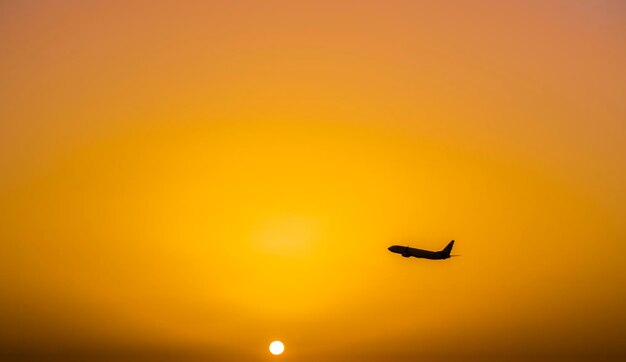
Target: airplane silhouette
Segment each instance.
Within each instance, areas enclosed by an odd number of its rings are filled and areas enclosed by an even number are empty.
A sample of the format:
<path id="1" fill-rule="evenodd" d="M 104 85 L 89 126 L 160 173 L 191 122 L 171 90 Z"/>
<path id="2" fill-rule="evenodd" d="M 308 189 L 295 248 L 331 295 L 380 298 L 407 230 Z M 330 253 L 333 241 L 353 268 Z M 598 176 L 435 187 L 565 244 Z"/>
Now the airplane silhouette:
<path id="1" fill-rule="evenodd" d="M 439 251 L 431 251 L 408 247 L 396 245 L 389 247 L 388 250 L 394 253 L 401 254 L 402 256 L 407 258 L 412 257 L 428 259 L 435 260 L 447 259 L 453 256 L 459 256 L 457 255 L 450 255 L 454 243 L 453 239 L 443 250 Z"/>

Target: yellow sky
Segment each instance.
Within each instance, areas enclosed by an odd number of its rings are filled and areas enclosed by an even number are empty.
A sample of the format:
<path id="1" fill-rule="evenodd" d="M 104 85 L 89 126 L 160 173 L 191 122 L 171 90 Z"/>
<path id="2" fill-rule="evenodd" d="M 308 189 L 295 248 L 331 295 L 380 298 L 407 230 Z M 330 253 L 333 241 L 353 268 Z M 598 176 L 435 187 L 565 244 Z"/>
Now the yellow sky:
<path id="1" fill-rule="evenodd" d="M 626 210 L 626 7 L 618 1 L 423 2 L 405 1 L 125 2 L 44 1 L 29 3 L 0 2 L 0 354 L 48 358 L 122 357 L 270 361 L 267 345 L 278 338 L 285 343 L 284 361 L 375 361 L 465 358 L 602 358 L 626 356 L 625 220 Z M 454 252 L 463 256 L 444 261 L 406 259 L 385 250 L 394 243 L 439 251 L 451 238 L 457 241 Z"/>

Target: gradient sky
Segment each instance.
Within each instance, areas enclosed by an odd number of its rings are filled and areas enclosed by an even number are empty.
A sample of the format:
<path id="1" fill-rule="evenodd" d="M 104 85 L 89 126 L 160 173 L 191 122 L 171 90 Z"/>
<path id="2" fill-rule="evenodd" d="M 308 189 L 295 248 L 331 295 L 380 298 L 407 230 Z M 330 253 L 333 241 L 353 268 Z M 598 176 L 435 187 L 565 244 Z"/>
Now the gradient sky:
<path id="1" fill-rule="evenodd" d="M 0 1 L 0 353 L 44 358 L 198 357 L 203 360 L 246 361 L 375 361 L 486 358 L 618 358 L 626 355 L 626 71 L 626 6 L 621 1 L 315 1 Z M 451 239 L 457 240 L 454 252 L 463 256 L 445 261 L 407 260 L 385 250 L 392 243 L 439 250 Z M 278 358 L 269 355 L 267 345 L 277 338 L 286 344 L 286 353 Z"/>

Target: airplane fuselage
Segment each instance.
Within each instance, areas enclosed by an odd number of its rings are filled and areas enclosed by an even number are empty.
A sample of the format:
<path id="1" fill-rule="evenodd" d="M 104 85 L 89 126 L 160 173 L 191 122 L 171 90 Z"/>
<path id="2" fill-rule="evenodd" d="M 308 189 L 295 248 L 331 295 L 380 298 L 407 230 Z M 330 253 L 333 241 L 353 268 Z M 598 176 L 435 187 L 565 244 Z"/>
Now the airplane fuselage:
<path id="1" fill-rule="evenodd" d="M 404 257 L 412 257 L 436 260 L 446 259 L 450 258 L 450 254 L 445 252 L 437 251 L 431 251 L 407 247 L 409 246 L 403 246 L 395 245 L 388 248 L 388 250 L 394 253 L 400 254 Z"/>

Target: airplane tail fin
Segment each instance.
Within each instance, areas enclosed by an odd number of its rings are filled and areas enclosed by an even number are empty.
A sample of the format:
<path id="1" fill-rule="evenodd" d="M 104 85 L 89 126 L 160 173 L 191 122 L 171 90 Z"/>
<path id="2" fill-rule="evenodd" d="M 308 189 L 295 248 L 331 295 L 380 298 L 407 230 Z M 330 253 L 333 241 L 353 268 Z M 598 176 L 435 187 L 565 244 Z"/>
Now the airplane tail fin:
<path id="1" fill-rule="evenodd" d="M 451 240 L 449 243 L 441 252 L 442 253 L 446 255 L 450 256 L 450 254 L 452 250 L 454 244 L 454 240 Z"/>

